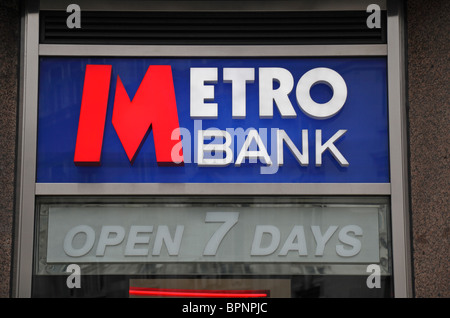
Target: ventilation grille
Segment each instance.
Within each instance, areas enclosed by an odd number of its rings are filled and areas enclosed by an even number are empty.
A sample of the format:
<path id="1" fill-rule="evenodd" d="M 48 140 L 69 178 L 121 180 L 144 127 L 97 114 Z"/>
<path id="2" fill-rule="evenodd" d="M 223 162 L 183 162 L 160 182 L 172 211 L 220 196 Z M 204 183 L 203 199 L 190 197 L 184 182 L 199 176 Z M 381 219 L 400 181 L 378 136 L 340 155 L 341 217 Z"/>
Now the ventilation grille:
<path id="1" fill-rule="evenodd" d="M 382 12 L 382 21 L 380 29 L 369 29 L 365 23 L 369 13 L 362 11 L 304 12 L 113 12 L 81 11 L 81 29 L 69 29 L 66 24 L 69 13 L 62 11 L 40 11 L 40 42 L 46 44 L 136 44 L 159 45 L 278 45 L 345 44 L 381 44 L 386 43 L 386 11 Z"/>

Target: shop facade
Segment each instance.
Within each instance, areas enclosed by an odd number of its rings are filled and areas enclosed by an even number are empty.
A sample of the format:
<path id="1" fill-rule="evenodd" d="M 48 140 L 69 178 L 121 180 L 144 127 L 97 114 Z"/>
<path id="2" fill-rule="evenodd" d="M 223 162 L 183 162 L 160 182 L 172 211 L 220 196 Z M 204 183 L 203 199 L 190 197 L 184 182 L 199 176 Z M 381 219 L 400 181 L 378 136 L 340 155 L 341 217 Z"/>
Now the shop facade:
<path id="1" fill-rule="evenodd" d="M 246 297 L 411 297 L 413 292 L 410 245 L 410 205 L 404 46 L 404 5 L 398 1 L 373 3 L 350 0 L 342 4 L 325 1 L 316 7 L 307 2 L 241 2 L 233 9 L 223 2 L 145 2 L 121 4 L 79 2 L 81 28 L 69 27 L 70 14 L 64 4 L 45 1 L 28 3 L 24 14 L 22 77 L 18 156 L 16 244 L 13 283 L 14 297 L 121 297 L 182 295 L 231 295 L 244 293 Z"/>

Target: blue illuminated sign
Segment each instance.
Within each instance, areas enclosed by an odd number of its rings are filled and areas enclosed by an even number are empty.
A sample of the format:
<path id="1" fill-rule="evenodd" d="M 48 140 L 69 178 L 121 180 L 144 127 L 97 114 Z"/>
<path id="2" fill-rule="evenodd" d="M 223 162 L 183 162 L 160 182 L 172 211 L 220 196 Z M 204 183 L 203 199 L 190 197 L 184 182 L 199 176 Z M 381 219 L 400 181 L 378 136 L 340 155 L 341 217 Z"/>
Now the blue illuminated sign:
<path id="1" fill-rule="evenodd" d="M 208 59 L 204 58 L 176 59 L 132 58 L 88 58 L 44 57 L 40 59 L 37 167 L 37 182 L 46 183 L 382 183 L 389 182 L 388 130 L 386 64 L 385 58 L 274 58 L 270 59 L 248 58 Z M 103 134 L 98 137 L 97 150 L 101 157 L 97 160 L 75 159 L 75 148 L 85 146 L 85 153 L 90 154 L 90 129 L 94 127 Z M 91 123 L 93 109 L 102 103 L 95 98 L 104 96 L 104 114 L 94 113 L 102 120 Z M 163 130 L 169 124 L 176 128 L 169 139 Z M 174 90 L 174 100 L 167 100 L 166 86 Z M 81 126 L 89 133 L 81 142 Z M 80 117 L 82 103 L 88 117 Z M 126 112 L 134 112 L 135 116 L 124 120 Z M 172 156 L 170 160 L 162 159 L 164 152 Z M 144 127 L 139 134 L 133 130 L 140 125 Z M 103 89 L 96 88 L 101 81 Z M 175 114 L 177 121 L 171 121 Z"/>

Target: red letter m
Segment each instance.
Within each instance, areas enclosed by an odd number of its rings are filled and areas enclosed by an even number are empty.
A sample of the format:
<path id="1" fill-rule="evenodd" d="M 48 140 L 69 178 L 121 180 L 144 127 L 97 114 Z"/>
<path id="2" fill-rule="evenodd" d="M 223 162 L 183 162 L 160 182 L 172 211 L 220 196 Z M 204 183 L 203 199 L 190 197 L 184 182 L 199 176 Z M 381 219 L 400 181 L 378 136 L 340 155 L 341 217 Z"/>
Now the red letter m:
<path id="1" fill-rule="evenodd" d="M 175 164 L 183 163 L 182 154 L 177 154 L 176 163 L 172 158 L 172 148 L 181 140 L 178 133 L 172 140 L 172 134 L 179 126 L 175 95 L 171 67 L 167 65 L 151 65 L 148 69 L 133 99 L 130 99 L 119 77 L 117 78 L 112 123 L 131 163 L 133 163 L 149 132 L 153 130 L 156 158 L 158 164 Z M 101 150 L 102 146 L 112 65 L 87 65 L 86 69 L 74 161 L 75 165 L 100 165 Z"/>

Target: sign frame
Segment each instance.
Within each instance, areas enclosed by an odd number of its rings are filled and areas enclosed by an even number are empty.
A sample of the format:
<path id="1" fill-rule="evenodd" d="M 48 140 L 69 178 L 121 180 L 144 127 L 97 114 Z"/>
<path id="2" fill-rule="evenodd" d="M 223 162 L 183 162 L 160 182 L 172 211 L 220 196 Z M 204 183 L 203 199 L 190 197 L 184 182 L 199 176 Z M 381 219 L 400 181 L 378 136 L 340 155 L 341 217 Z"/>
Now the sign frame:
<path id="1" fill-rule="evenodd" d="M 399 0 L 390 1 L 383 6 L 387 11 L 387 45 L 357 45 L 257 46 L 208 46 L 206 51 L 204 46 L 175 46 L 55 45 L 39 44 L 39 1 L 28 0 L 25 5 L 22 16 L 20 88 L 19 96 L 17 176 L 16 215 L 14 271 L 12 287 L 14 297 L 30 297 L 34 258 L 36 197 L 47 196 L 137 195 L 206 195 L 210 194 L 233 195 L 237 194 L 244 195 L 266 194 L 283 195 L 382 195 L 389 196 L 391 200 L 392 247 L 394 290 L 395 297 L 412 297 L 412 286 L 409 208 L 406 98 L 404 40 L 404 12 L 403 1 Z M 245 184 L 40 184 L 35 182 L 36 170 L 36 155 L 39 61 L 39 56 L 151 56 L 155 57 L 186 56 L 218 57 L 223 56 L 252 57 L 317 56 L 387 56 L 390 169 L 390 183 L 380 184 L 305 184 L 300 185 L 286 184 L 252 184 L 251 187 Z M 323 6 L 328 10 L 341 10 L 340 6 L 333 2 L 326 1 Z M 257 3 L 248 4 L 251 10 L 265 10 L 265 7 L 259 8 Z M 354 0 L 348 2 L 364 11 L 363 4 L 356 5 Z M 123 4 L 118 4 L 117 10 L 126 10 Z M 283 2 L 283 6 L 289 7 L 289 2 Z M 174 9 L 168 5 L 167 10 Z M 217 11 L 222 8 L 218 4 Z M 307 6 L 301 10 L 309 10 Z"/>

